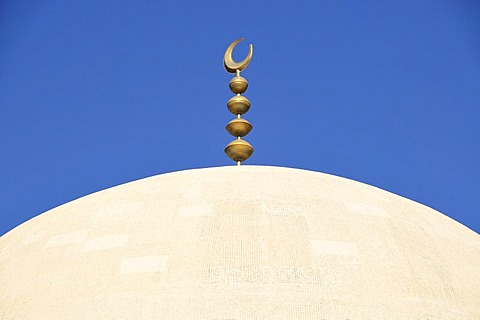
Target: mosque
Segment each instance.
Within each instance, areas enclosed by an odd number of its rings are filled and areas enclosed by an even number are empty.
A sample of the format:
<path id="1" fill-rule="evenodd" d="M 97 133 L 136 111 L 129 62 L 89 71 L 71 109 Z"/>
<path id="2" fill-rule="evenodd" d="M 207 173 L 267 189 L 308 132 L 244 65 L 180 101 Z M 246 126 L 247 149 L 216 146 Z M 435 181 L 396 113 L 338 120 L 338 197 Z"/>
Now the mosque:
<path id="1" fill-rule="evenodd" d="M 293 320 L 316 319 L 480 319 L 480 235 L 439 212 L 413 201 L 359 182 L 322 173 L 282 167 L 240 165 L 253 154 L 253 147 L 243 139 L 253 127 L 242 117 L 250 107 L 250 102 L 242 95 L 248 87 L 247 80 L 240 75 L 252 58 L 252 45 L 246 59 L 237 63 L 231 59 L 231 52 L 240 39 L 228 47 L 224 60 L 225 70 L 236 74 L 229 84 L 234 96 L 226 106 L 236 117 L 227 126 L 227 131 L 236 138 L 224 150 L 237 165 L 180 171 L 146 178 L 101 191 L 60 206 L 29 220 L 0 238 L 0 319 L 173 319 L 243 320 L 264 319 Z"/>

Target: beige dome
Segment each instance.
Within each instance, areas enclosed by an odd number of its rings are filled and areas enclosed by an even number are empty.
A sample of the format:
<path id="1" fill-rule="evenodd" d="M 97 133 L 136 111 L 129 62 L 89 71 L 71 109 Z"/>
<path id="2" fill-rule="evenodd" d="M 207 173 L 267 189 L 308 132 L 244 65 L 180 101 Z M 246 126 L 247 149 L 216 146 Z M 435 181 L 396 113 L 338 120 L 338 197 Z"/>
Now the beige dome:
<path id="1" fill-rule="evenodd" d="M 183 171 L 151 177 L 102 191 L 58 207 L 27 222 L 0 238 L 0 319 L 218 319 L 233 319 L 480 319 L 480 236 L 462 225 L 432 209 L 388 192 L 354 181 L 325 174 L 295 169 L 254 166 L 234 166 Z"/>

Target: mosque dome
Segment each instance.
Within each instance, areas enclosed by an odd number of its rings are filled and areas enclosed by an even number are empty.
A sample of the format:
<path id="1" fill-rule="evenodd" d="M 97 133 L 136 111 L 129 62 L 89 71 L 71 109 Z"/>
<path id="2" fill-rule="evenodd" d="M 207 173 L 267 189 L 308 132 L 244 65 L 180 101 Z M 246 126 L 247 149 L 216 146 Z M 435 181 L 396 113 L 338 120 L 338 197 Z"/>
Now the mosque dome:
<path id="1" fill-rule="evenodd" d="M 0 319 L 236 319 L 290 319 L 480 319 L 480 235 L 431 208 L 363 183 L 313 171 L 265 166 L 233 166 L 190 170 L 159 175 L 100 191 L 51 210 L 28 221 L 0 238 Z"/>

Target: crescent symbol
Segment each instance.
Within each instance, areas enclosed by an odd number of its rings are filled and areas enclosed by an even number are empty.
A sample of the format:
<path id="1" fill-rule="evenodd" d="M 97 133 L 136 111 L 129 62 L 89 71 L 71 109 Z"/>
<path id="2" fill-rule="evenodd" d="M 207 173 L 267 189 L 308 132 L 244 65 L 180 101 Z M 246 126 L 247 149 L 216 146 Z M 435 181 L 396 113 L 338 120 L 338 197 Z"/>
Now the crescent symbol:
<path id="1" fill-rule="evenodd" d="M 232 54 L 235 47 L 238 43 L 244 40 L 244 38 L 239 38 L 230 44 L 225 53 L 224 58 L 224 66 L 227 72 L 231 73 L 235 73 L 237 70 L 241 71 L 245 69 L 249 64 L 252 58 L 253 54 L 253 47 L 251 43 L 249 46 L 249 50 L 248 54 L 246 58 L 240 62 L 235 62 L 232 57 Z"/>

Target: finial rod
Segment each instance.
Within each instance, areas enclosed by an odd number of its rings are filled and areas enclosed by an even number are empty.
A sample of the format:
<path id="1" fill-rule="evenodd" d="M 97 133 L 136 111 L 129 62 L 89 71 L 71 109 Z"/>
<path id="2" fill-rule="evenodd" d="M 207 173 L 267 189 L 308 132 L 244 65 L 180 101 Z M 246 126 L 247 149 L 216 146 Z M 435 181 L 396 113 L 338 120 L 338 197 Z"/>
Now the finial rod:
<path id="1" fill-rule="evenodd" d="M 236 119 L 229 122 L 226 127 L 227 131 L 233 136 L 237 138 L 228 144 L 225 149 L 225 152 L 229 158 L 236 162 L 239 167 L 242 161 L 246 160 L 253 154 L 254 150 L 252 146 L 246 141 L 241 139 L 253 129 L 252 125 L 245 119 L 241 118 L 241 115 L 247 112 L 250 107 L 250 103 L 248 99 L 241 95 L 247 90 L 248 84 L 247 80 L 240 75 L 240 74 L 250 63 L 253 53 L 253 46 L 250 44 L 248 56 L 243 61 L 239 62 L 235 62 L 232 57 L 233 48 L 244 38 L 240 38 L 233 42 L 227 49 L 224 56 L 224 66 L 227 72 L 237 74 L 230 80 L 229 87 L 235 96 L 230 99 L 227 104 L 229 111 L 236 115 Z"/>

